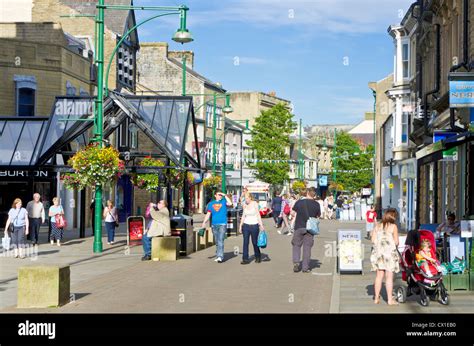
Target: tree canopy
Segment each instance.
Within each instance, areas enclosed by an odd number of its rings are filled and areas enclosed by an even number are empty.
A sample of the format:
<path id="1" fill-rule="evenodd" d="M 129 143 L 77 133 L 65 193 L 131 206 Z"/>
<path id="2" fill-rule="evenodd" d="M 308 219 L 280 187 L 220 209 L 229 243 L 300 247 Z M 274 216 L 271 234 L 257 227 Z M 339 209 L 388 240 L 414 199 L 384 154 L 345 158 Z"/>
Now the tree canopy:
<path id="1" fill-rule="evenodd" d="M 248 165 L 255 170 L 257 179 L 272 185 L 283 185 L 289 178 L 289 171 L 290 167 L 288 162 L 289 156 L 287 149 L 290 145 L 290 136 L 296 128 L 297 124 L 292 120 L 293 116 L 282 102 L 268 110 L 264 111 L 256 118 L 255 123 L 252 129 L 252 139 L 246 143 L 255 151 L 257 161 Z M 278 160 L 281 162 L 264 162 L 261 160 Z"/>

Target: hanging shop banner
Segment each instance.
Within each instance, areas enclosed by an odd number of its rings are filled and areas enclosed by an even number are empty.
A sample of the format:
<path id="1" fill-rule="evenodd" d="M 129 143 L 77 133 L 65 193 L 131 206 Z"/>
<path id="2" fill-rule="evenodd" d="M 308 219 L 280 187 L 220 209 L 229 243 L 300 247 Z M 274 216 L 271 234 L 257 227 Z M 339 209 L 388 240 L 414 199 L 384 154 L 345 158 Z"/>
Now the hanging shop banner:
<path id="1" fill-rule="evenodd" d="M 326 175 L 320 175 L 319 178 L 319 186 L 322 187 L 326 187 L 328 184 L 328 176 Z"/>
<path id="2" fill-rule="evenodd" d="M 457 78 L 450 73 L 449 89 L 450 89 L 449 96 L 450 108 L 467 108 L 474 107 L 474 80 L 450 80 Z"/>
<path id="3" fill-rule="evenodd" d="M 145 221 L 144 217 L 140 216 L 131 216 L 127 218 L 127 244 L 134 243 L 141 243 L 142 238 L 143 238 L 145 226 Z"/>
<path id="4" fill-rule="evenodd" d="M 352 272 L 358 272 L 362 274 L 362 253 L 361 230 L 353 230 L 345 229 L 343 230 L 338 230 L 338 263 L 339 273 Z"/>

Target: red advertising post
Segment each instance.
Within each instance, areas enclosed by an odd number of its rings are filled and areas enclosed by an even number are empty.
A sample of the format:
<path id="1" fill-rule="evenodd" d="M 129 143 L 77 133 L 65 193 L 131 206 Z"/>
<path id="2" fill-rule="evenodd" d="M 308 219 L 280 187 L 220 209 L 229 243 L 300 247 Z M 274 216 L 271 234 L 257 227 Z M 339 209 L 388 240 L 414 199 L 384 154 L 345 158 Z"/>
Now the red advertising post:
<path id="1" fill-rule="evenodd" d="M 137 244 L 141 244 L 142 239 L 144 234 L 145 226 L 145 220 L 143 216 L 131 216 L 127 218 L 127 245 L 133 244 L 133 245 Z"/>

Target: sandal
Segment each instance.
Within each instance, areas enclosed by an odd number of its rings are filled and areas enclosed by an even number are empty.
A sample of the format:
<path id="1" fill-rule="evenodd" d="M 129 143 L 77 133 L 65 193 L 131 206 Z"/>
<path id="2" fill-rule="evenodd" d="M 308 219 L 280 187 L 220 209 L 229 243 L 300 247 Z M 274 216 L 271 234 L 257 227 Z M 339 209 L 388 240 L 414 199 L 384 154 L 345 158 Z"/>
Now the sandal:
<path id="1" fill-rule="evenodd" d="M 400 304 L 395 300 L 396 301 L 391 300 L 393 301 L 386 303 L 389 305 L 395 305 L 395 306 Z"/>

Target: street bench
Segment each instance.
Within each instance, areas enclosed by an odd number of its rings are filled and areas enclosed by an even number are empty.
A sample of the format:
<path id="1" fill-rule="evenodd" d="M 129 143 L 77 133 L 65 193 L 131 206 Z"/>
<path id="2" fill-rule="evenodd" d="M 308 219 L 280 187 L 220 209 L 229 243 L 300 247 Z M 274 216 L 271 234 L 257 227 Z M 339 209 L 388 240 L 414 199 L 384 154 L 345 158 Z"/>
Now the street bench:
<path id="1" fill-rule="evenodd" d="M 68 303 L 70 299 L 70 266 L 26 266 L 19 268 L 18 277 L 18 289 L 17 308 L 40 308 L 57 307 Z"/>

